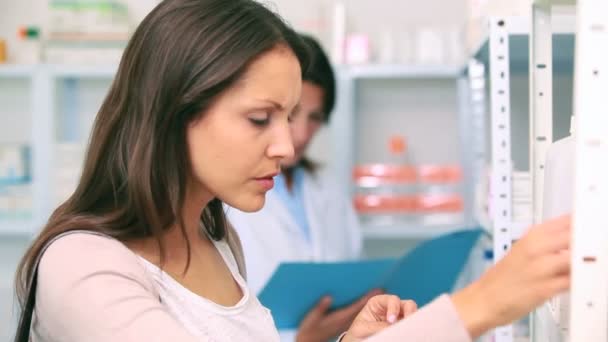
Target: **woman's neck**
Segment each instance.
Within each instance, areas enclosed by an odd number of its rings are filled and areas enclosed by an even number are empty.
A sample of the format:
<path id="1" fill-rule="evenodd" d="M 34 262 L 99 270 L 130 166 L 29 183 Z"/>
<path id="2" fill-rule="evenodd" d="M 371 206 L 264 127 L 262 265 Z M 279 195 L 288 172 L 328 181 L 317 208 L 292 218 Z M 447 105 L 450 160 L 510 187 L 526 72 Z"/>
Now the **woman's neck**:
<path id="1" fill-rule="evenodd" d="M 164 262 L 169 262 L 172 264 L 185 264 L 189 258 L 187 245 L 190 245 L 190 258 L 192 255 L 193 251 L 213 245 L 204 232 L 203 227 L 201 227 L 201 214 L 212 198 L 211 196 L 199 191 L 187 193 L 181 213 L 183 219 L 182 223 L 183 227 L 176 221 L 161 237 L 165 255 Z M 153 237 L 135 241 L 128 244 L 130 248 L 150 261 L 156 264 L 160 264 L 161 258 L 160 249 L 157 240 Z"/>

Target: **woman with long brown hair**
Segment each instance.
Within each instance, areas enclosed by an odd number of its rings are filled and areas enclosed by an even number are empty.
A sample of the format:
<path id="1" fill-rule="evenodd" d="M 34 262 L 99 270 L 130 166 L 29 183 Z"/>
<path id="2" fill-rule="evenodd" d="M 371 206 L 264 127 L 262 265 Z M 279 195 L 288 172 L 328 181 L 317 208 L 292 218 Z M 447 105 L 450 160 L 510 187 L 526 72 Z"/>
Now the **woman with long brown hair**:
<path id="1" fill-rule="evenodd" d="M 221 202 L 244 211 L 259 211 L 279 169 L 280 161 L 294 154 L 288 120 L 301 95 L 302 70 L 306 68 L 307 52 L 298 37 L 278 16 L 254 0 L 167 0 L 160 3 L 140 24 L 125 50 L 114 81 L 96 117 L 79 184 L 72 196 L 56 209 L 23 258 L 15 280 L 22 311 L 16 341 L 65 341 L 275 341 L 279 339 L 270 314 L 247 289 L 238 237 L 225 220 Z M 565 218 L 536 227 L 514 247 L 512 253 L 477 282 L 451 296 L 444 295 L 425 308 L 378 334 L 378 342 L 423 335 L 427 341 L 467 341 L 492 327 L 515 319 L 568 286 L 568 259 L 558 252 L 568 247 L 569 221 Z M 408 303 L 387 295 L 371 298 L 343 339 L 348 342 L 364 338 L 405 317 Z"/>

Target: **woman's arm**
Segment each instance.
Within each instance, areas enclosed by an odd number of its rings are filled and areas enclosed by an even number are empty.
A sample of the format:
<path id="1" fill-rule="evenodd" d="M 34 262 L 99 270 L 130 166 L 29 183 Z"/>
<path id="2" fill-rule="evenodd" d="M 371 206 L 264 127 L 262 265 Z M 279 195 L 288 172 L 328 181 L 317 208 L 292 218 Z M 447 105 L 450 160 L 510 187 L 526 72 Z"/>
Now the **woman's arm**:
<path id="1" fill-rule="evenodd" d="M 389 302 L 372 299 L 361 313 L 357 317 L 342 341 L 347 342 L 360 341 L 368 337 L 366 341 L 377 342 L 386 342 L 406 340 L 437 342 L 467 342 L 478 337 L 493 328 L 507 324 L 523 316 L 552 297 L 568 289 L 570 281 L 570 216 L 564 216 L 533 227 L 513 246 L 509 253 L 479 279 L 450 297 L 443 296 L 396 324 L 389 324 L 386 313 Z"/>
<path id="2" fill-rule="evenodd" d="M 101 342 L 112 341 L 169 341 L 190 342 L 199 341 L 192 336 L 168 313 L 160 302 L 152 283 L 135 255 L 117 240 L 84 233 L 77 233 L 63 237 L 54 242 L 43 255 L 39 267 L 35 314 L 34 335 L 43 340 L 72 342 L 83 341 Z"/>
<path id="3" fill-rule="evenodd" d="M 357 329 L 382 331 L 365 340 L 365 342 L 410 341 L 451 342 L 470 342 L 471 338 L 453 303 L 447 295 L 443 295 L 419 310 L 409 315 L 406 314 L 407 318 L 400 321 L 392 325 L 386 321 L 369 323 L 371 321 L 361 322 L 359 316 L 349 331 L 339 342 L 348 342 L 361 341 L 361 339 L 356 337 L 357 335 L 362 336 L 369 335 L 364 331 L 357 332 Z"/>

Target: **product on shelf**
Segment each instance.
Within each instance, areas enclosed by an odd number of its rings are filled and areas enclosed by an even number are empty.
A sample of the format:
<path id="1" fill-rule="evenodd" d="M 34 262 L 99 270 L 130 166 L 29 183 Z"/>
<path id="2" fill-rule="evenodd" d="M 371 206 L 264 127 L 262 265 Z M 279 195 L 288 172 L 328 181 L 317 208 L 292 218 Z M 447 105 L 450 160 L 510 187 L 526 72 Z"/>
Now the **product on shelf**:
<path id="1" fill-rule="evenodd" d="M 26 220 L 32 218 L 32 209 L 33 211 L 31 184 L 27 183 L 7 186 L 0 186 L 0 220 Z"/>
<path id="2" fill-rule="evenodd" d="M 416 196 L 402 196 L 380 195 L 356 195 L 354 201 L 355 209 L 360 213 L 374 214 L 375 213 L 415 213 L 417 208 L 417 200 Z"/>
<path id="3" fill-rule="evenodd" d="M 9 186 L 27 183 L 31 180 L 30 165 L 30 151 L 28 146 L 20 144 L 5 144 L 0 146 L 0 186 Z"/>
<path id="4" fill-rule="evenodd" d="M 57 205 L 61 203 L 71 196 L 78 184 L 82 170 L 82 166 L 85 153 L 86 145 L 82 143 L 64 143 L 57 143 L 55 147 L 55 160 L 53 176 L 54 192 L 53 191 L 54 201 Z"/>
<path id="5" fill-rule="evenodd" d="M 49 4 L 49 19 L 48 32 L 46 36 L 44 56 L 47 62 L 56 63 L 97 64 L 111 64 L 119 61 L 130 35 L 132 27 L 127 6 L 120 1 L 109 0 L 105 1 L 52 0 Z"/>
<path id="6" fill-rule="evenodd" d="M 462 181 L 462 171 L 460 166 L 456 165 L 420 165 L 417 170 L 420 183 L 437 184 L 451 184 L 458 183 Z"/>
<path id="7" fill-rule="evenodd" d="M 4 144 L 0 146 L 0 220 L 11 219 L 29 219 L 32 215 L 32 199 L 30 161 L 30 151 L 29 146 L 21 144 Z"/>
<path id="8" fill-rule="evenodd" d="M 462 180 L 462 171 L 460 166 L 454 165 L 423 165 L 419 166 L 388 164 L 371 164 L 356 166 L 353 170 L 353 177 L 357 185 L 362 186 L 375 186 L 387 184 L 411 184 L 415 183 L 426 184 L 459 184 Z"/>
<path id="9" fill-rule="evenodd" d="M 19 43 L 16 50 L 16 61 L 20 63 L 31 64 L 39 63 L 41 60 L 41 50 L 42 52 L 41 42 L 40 31 L 38 27 L 29 26 L 31 27 L 21 27 L 18 32 Z"/>
<path id="10" fill-rule="evenodd" d="M 362 34 L 351 34 L 346 37 L 346 42 L 345 55 L 347 64 L 364 64 L 370 61 L 371 48 L 368 35 Z"/>
<path id="11" fill-rule="evenodd" d="M 353 169 L 353 177 L 356 183 L 360 186 L 377 186 L 383 184 L 412 184 L 417 182 L 417 172 L 415 167 L 409 166 L 382 164 L 371 164 L 369 165 L 362 165 L 358 166 Z"/>
<path id="12" fill-rule="evenodd" d="M 355 208 L 359 213 L 370 214 L 375 214 L 379 213 L 388 214 L 418 214 L 441 213 L 448 213 L 461 212 L 463 209 L 463 200 L 461 196 L 453 194 L 439 195 L 417 194 L 419 195 L 356 195 L 354 199 L 354 204 Z"/>
<path id="13" fill-rule="evenodd" d="M 0 64 L 2 63 L 6 63 L 7 61 L 7 51 L 6 42 L 4 39 L 0 38 Z"/>
<path id="14" fill-rule="evenodd" d="M 417 211 L 423 213 L 451 212 L 461 212 L 463 209 L 463 200 L 461 196 L 452 194 L 446 195 L 424 194 L 418 196 L 416 201 L 417 207 Z"/>
<path id="15" fill-rule="evenodd" d="M 394 136 L 389 139 L 389 148 L 391 153 L 394 154 L 400 154 L 405 152 L 406 148 L 406 143 L 404 138 L 400 136 Z"/>

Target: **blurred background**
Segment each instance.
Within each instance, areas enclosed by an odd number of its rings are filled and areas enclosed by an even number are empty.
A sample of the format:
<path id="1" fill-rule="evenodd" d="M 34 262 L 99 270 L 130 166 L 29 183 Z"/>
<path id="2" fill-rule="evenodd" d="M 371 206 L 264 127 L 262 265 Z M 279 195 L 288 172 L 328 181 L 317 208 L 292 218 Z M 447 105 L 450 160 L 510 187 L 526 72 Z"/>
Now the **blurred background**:
<path id="1" fill-rule="evenodd" d="M 487 122 L 473 120 L 469 62 L 485 38 L 484 19 L 493 13 L 520 15 L 528 9 L 525 1 L 449 0 L 276 0 L 263 2 L 274 9 L 298 30 L 315 36 L 331 56 L 338 79 L 337 107 L 330 123 L 315 140 L 309 154 L 311 158 L 324 164 L 334 172 L 341 188 L 351 196 L 362 223 L 365 240 L 365 254 L 370 257 L 399 255 L 419 241 L 457 229 L 486 224 L 487 172 Z M 32 236 L 44 223 L 51 211 L 71 194 L 77 182 L 92 120 L 111 82 L 123 49 L 136 25 L 157 4 L 158 0 L 0 0 L 0 340 L 8 340 L 13 323 L 13 275 L 16 265 Z M 512 110 L 513 163 L 523 204 L 528 200 L 528 163 L 527 74 L 525 70 L 512 78 L 513 93 L 520 101 Z M 560 80 L 569 86 L 557 89 L 555 97 L 563 111 L 562 117 L 570 118 L 571 74 L 565 73 Z M 555 123 L 555 137 L 567 136 L 569 119 Z M 514 213 L 522 223 L 529 221 L 529 212 Z"/>

